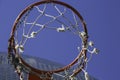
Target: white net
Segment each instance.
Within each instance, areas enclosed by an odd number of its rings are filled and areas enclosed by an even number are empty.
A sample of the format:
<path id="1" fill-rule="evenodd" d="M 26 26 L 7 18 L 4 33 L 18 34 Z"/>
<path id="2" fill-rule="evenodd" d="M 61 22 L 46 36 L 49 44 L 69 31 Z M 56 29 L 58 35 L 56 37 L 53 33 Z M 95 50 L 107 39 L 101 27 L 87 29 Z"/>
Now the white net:
<path id="1" fill-rule="evenodd" d="M 85 32 L 85 28 L 83 23 L 85 23 L 83 20 L 82 22 L 79 15 L 77 14 L 71 9 L 62 5 L 57 4 L 53 3 L 44 3 L 46 4 L 36 5 L 38 6 L 33 6 L 27 9 L 21 17 L 18 17 L 21 19 L 18 19 L 16 27 L 14 32 L 15 46 L 16 52 L 20 54 L 23 53 L 32 53 L 35 55 L 39 53 L 37 52 L 47 53 L 43 51 L 47 51 L 51 53 L 53 53 L 55 52 L 51 52 L 48 50 L 56 50 L 57 55 L 61 53 L 69 53 L 76 54 L 76 55 L 69 63 L 73 61 L 63 72 L 57 73 L 53 73 L 53 80 L 55 79 L 55 76 L 59 76 L 60 77 L 64 79 L 62 80 L 78 80 L 78 77 L 74 77 L 79 73 L 80 69 L 85 75 L 85 79 L 88 80 L 89 80 L 89 77 L 86 71 L 87 67 L 87 64 L 91 59 L 93 53 L 98 53 L 98 51 L 97 49 L 93 47 L 93 42 L 91 41 L 87 43 L 85 42 L 87 38 L 87 33 Z M 50 43 L 46 46 L 48 47 L 43 49 L 44 45 L 41 43 L 38 42 L 42 40 L 42 38 L 43 38 L 43 42 L 47 43 L 47 41 L 50 41 Z M 90 54 L 89 55 L 85 54 L 86 52 L 87 50 Z M 47 38 L 45 38 L 41 36 L 45 36 L 45 34 L 47 34 Z M 72 48 L 66 47 L 66 45 L 71 46 L 72 46 Z M 32 66 L 36 68 L 38 67 L 35 65 L 30 65 Z M 56 70 L 61 67 L 58 67 L 54 69 Z M 47 67 L 46 69 L 42 69 L 45 70 L 49 70 Z M 40 75 L 35 72 L 32 72 L 38 75 Z M 27 60 L 25 60 L 28 64 L 29 64 Z M 65 51 L 66 49 L 70 52 Z M 33 44 L 34 42 L 38 44 Z M 62 47 L 61 49 L 61 45 L 62 43 Z M 19 74 L 20 72 L 18 68 Z M 21 80 L 23 80 L 22 79 L 20 75 Z M 75 61 L 72 60 L 76 59 L 75 60 Z M 64 39 L 65 41 L 62 40 Z M 70 42 L 72 41 L 73 43 Z M 47 46 L 49 46 L 50 44 L 50 47 Z M 63 59 L 65 58 L 64 56 Z M 49 54 L 51 55 L 53 54 Z M 53 38 L 54 37 L 56 38 Z M 72 45 L 69 45 L 70 44 Z M 52 47 L 54 48 L 51 48 Z M 73 50 L 70 50 L 71 49 Z M 28 71 L 29 73 L 29 70 Z"/>
<path id="2" fill-rule="evenodd" d="M 29 38 L 35 38 L 35 36 L 39 34 L 43 29 L 49 29 L 54 30 L 58 32 L 64 32 L 69 31 L 73 33 L 74 34 L 79 35 L 80 31 L 80 29 L 79 29 L 81 26 L 80 21 L 72 11 L 68 10 L 66 10 L 66 8 L 62 6 L 58 6 L 58 7 L 54 4 L 49 4 L 51 5 L 45 4 L 44 5 L 36 6 L 34 7 L 25 14 L 24 15 L 20 20 L 19 24 L 17 25 L 21 27 L 16 31 L 16 37 L 18 37 L 18 33 L 18 31 L 22 33 L 22 35 L 20 35 L 19 36 L 21 36 L 21 39 L 15 38 L 16 43 L 20 46 L 24 46 L 26 42 Z M 43 9 L 39 9 L 42 7 L 43 7 Z M 21 28 L 22 30 L 20 31 L 19 29 Z"/>

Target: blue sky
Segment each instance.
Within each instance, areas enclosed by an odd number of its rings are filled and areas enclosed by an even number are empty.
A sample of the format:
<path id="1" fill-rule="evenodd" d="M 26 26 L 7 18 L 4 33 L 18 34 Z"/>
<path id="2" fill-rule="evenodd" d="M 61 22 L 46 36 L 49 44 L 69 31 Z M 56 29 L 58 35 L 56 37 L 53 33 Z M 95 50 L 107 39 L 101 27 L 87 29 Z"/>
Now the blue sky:
<path id="1" fill-rule="evenodd" d="M 61 0 L 71 5 L 77 9 L 81 14 L 85 20 L 87 24 L 88 32 L 90 37 L 89 39 L 94 41 L 97 48 L 99 48 L 100 52 L 98 55 L 94 55 L 91 61 L 89 62 L 88 67 L 88 73 L 92 75 L 100 80 L 118 80 L 120 79 L 119 76 L 120 67 L 119 56 L 120 56 L 119 52 L 120 46 L 119 48 L 120 42 L 119 32 L 120 26 L 119 22 L 120 16 L 120 1 L 118 0 L 96 0 Z M 7 43 L 10 36 L 10 31 L 11 33 L 12 26 L 17 16 L 25 7 L 34 2 L 39 0 L 29 0 L 31 1 L 19 0 L 20 1 L 14 0 L 10 1 L 6 0 L 0 0 L 0 51 L 8 52 L 7 51 L 7 47 L 8 43 Z M 67 59 L 64 58 L 64 57 L 60 59 L 61 58 L 57 57 L 58 58 L 58 62 L 64 63 L 68 62 L 66 60 L 70 58 L 66 57 Z M 55 56 L 53 56 L 54 54 L 52 55 L 43 56 L 49 59 L 50 58 L 51 58 L 55 60 L 57 55 L 55 53 Z M 74 54 L 69 54 L 71 55 L 65 55 L 70 57 L 73 58 Z M 65 54 L 63 54 L 61 52 L 61 56 L 62 56 Z M 41 53 L 40 56 L 42 55 Z"/>

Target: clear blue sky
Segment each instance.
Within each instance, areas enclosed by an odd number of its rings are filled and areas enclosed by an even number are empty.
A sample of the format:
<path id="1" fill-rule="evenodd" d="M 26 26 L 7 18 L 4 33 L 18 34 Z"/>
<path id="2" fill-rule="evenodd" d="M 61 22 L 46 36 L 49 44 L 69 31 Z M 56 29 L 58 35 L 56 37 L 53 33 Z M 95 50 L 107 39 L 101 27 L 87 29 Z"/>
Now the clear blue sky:
<path id="1" fill-rule="evenodd" d="M 92 75 L 100 80 L 119 80 L 120 78 L 120 72 L 119 74 L 120 68 L 120 64 L 119 60 L 120 54 L 119 48 L 120 49 L 119 44 L 120 46 L 120 35 L 119 37 L 120 31 L 120 0 L 60 0 L 66 2 L 74 7 L 81 13 L 87 24 L 88 32 L 90 36 L 90 40 L 92 40 L 95 42 L 95 46 L 100 49 L 100 54 L 96 55 L 94 55 L 92 59 L 88 65 L 88 73 Z M 7 51 L 7 44 L 14 21 L 19 13 L 27 6 L 33 2 L 38 1 L 40 0 L 11 0 L 13 1 L 7 0 L 0 0 L 0 51 L 8 52 Z M 44 57 L 48 58 L 52 58 L 55 59 L 55 56 L 54 56 L 49 55 Z M 66 62 L 64 58 L 60 60 L 62 64 Z M 75 55 L 73 54 L 69 55 L 69 58 L 71 55 L 71 57 Z M 63 55 L 65 54 L 60 54 Z M 40 55 L 42 55 L 41 53 Z M 68 58 L 67 56 L 66 58 Z M 58 59 L 60 59 L 59 57 Z"/>

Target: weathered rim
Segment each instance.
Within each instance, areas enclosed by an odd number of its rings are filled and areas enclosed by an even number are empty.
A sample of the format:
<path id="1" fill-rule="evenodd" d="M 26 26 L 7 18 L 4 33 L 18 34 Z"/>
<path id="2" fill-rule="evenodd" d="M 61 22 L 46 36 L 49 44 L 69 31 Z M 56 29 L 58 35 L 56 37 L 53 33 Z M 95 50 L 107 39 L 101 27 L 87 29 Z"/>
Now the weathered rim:
<path id="1" fill-rule="evenodd" d="M 81 15 L 76 9 L 69 5 L 63 2 L 54 0 L 43 0 L 45 1 L 40 1 L 32 4 L 25 8 L 18 16 L 15 21 L 12 29 L 11 36 L 9 40 L 9 47 L 13 47 L 12 48 L 8 48 L 8 53 L 10 54 L 11 49 L 13 49 L 15 54 L 19 54 L 16 52 L 15 45 L 14 36 L 17 26 L 18 23 L 20 19 L 28 10 L 33 8 L 35 6 L 47 3 L 53 3 L 61 5 L 66 7 L 72 10 L 79 18 L 83 26 L 84 31 L 86 34 L 88 36 L 87 33 L 88 34 L 85 22 Z M 23 64 L 31 69 L 31 71 L 35 72 L 39 74 L 43 73 L 47 73 L 51 74 L 61 72 L 68 69 L 72 66 L 78 61 L 78 57 L 76 57 L 71 63 L 66 66 L 65 66 L 62 68 L 56 69 L 58 70 L 47 71 L 43 70 L 39 70 L 33 67 L 28 64 L 21 58 L 20 58 Z M 82 56 L 83 52 L 86 56 L 86 50 L 84 49 L 82 49 L 80 53 L 78 55 L 79 57 Z M 87 38 L 83 41 L 85 46 L 86 44 L 87 46 L 87 41 L 88 37 Z M 80 72 L 81 70 L 81 69 L 77 72 L 76 73 L 76 74 Z M 84 68 L 84 63 L 83 66 Z"/>

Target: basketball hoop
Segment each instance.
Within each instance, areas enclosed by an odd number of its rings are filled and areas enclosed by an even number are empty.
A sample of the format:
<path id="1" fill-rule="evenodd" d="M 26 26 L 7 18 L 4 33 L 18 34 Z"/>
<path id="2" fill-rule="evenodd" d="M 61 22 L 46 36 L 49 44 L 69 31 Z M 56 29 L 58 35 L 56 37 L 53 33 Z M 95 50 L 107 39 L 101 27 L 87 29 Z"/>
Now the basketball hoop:
<path id="1" fill-rule="evenodd" d="M 20 77 L 20 80 L 23 80 L 24 78 L 24 73 L 28 74 L 28 80 L 56 80 L 54 77 L 54 75 L 59 76 L 66 80 L 75 80 L 77 79 L 76 75 L 82 71 L 83 72 L 87 75 L 86 68 L 87 64 L 89 60 L 88 55 L 87 57 L 87 52 L 89 52 L 91 56 L 94 53 L 98 53 L 98 51 L 97 49 L 93 47 L 93 43 L 92 41 L 88 42 L 88 34 L 85 22 L 82 17 L 81 15 L 76 9 L 69 5 L 63 2 L 55 0 L 44 0 L 32 4 L 25 8 L 18 16 L 14 23 L 9 41 L 8 48 L 8 55 L 9 59 L 14 66 L 16 71 Z M 80 38 L 82 42 L 81 41 L 82 45 L 78 47 L 79 53 L 77 57 L 69 64 L 61 68 L 49 71 L 50 70 L 45 70 L 37 69 L 25 62 L 21 56 L 21 52 L 22 54 L 25 50 L 24 47 L 26 44 L 27 40 L 35 38 L 44 30 L 47 30 L 45 29 L 53 30 L 51 31 L 56 31 L 56 33 L 60 33 L 69 32 Z M 48 5 L 52 9 L 53 13 L 49 13 L 50 10 L 47 9 Z M 93 48 L 93 50 L 89 50 L 89 46 Z M 65 74 L 58 74 L 62 72 Z M 45 20 L 43 20 L 44 18 L 48 18 Z M 73 16 L 68 16 L 70 14 Z M 73 71 L 68 71 L 71 70 Z M 42 18 L 42 20 L 40 19 Z M 85 79 L 87 80 L 87 78 Z M 72 18 L 69 18 L 70 17 Z"/>

